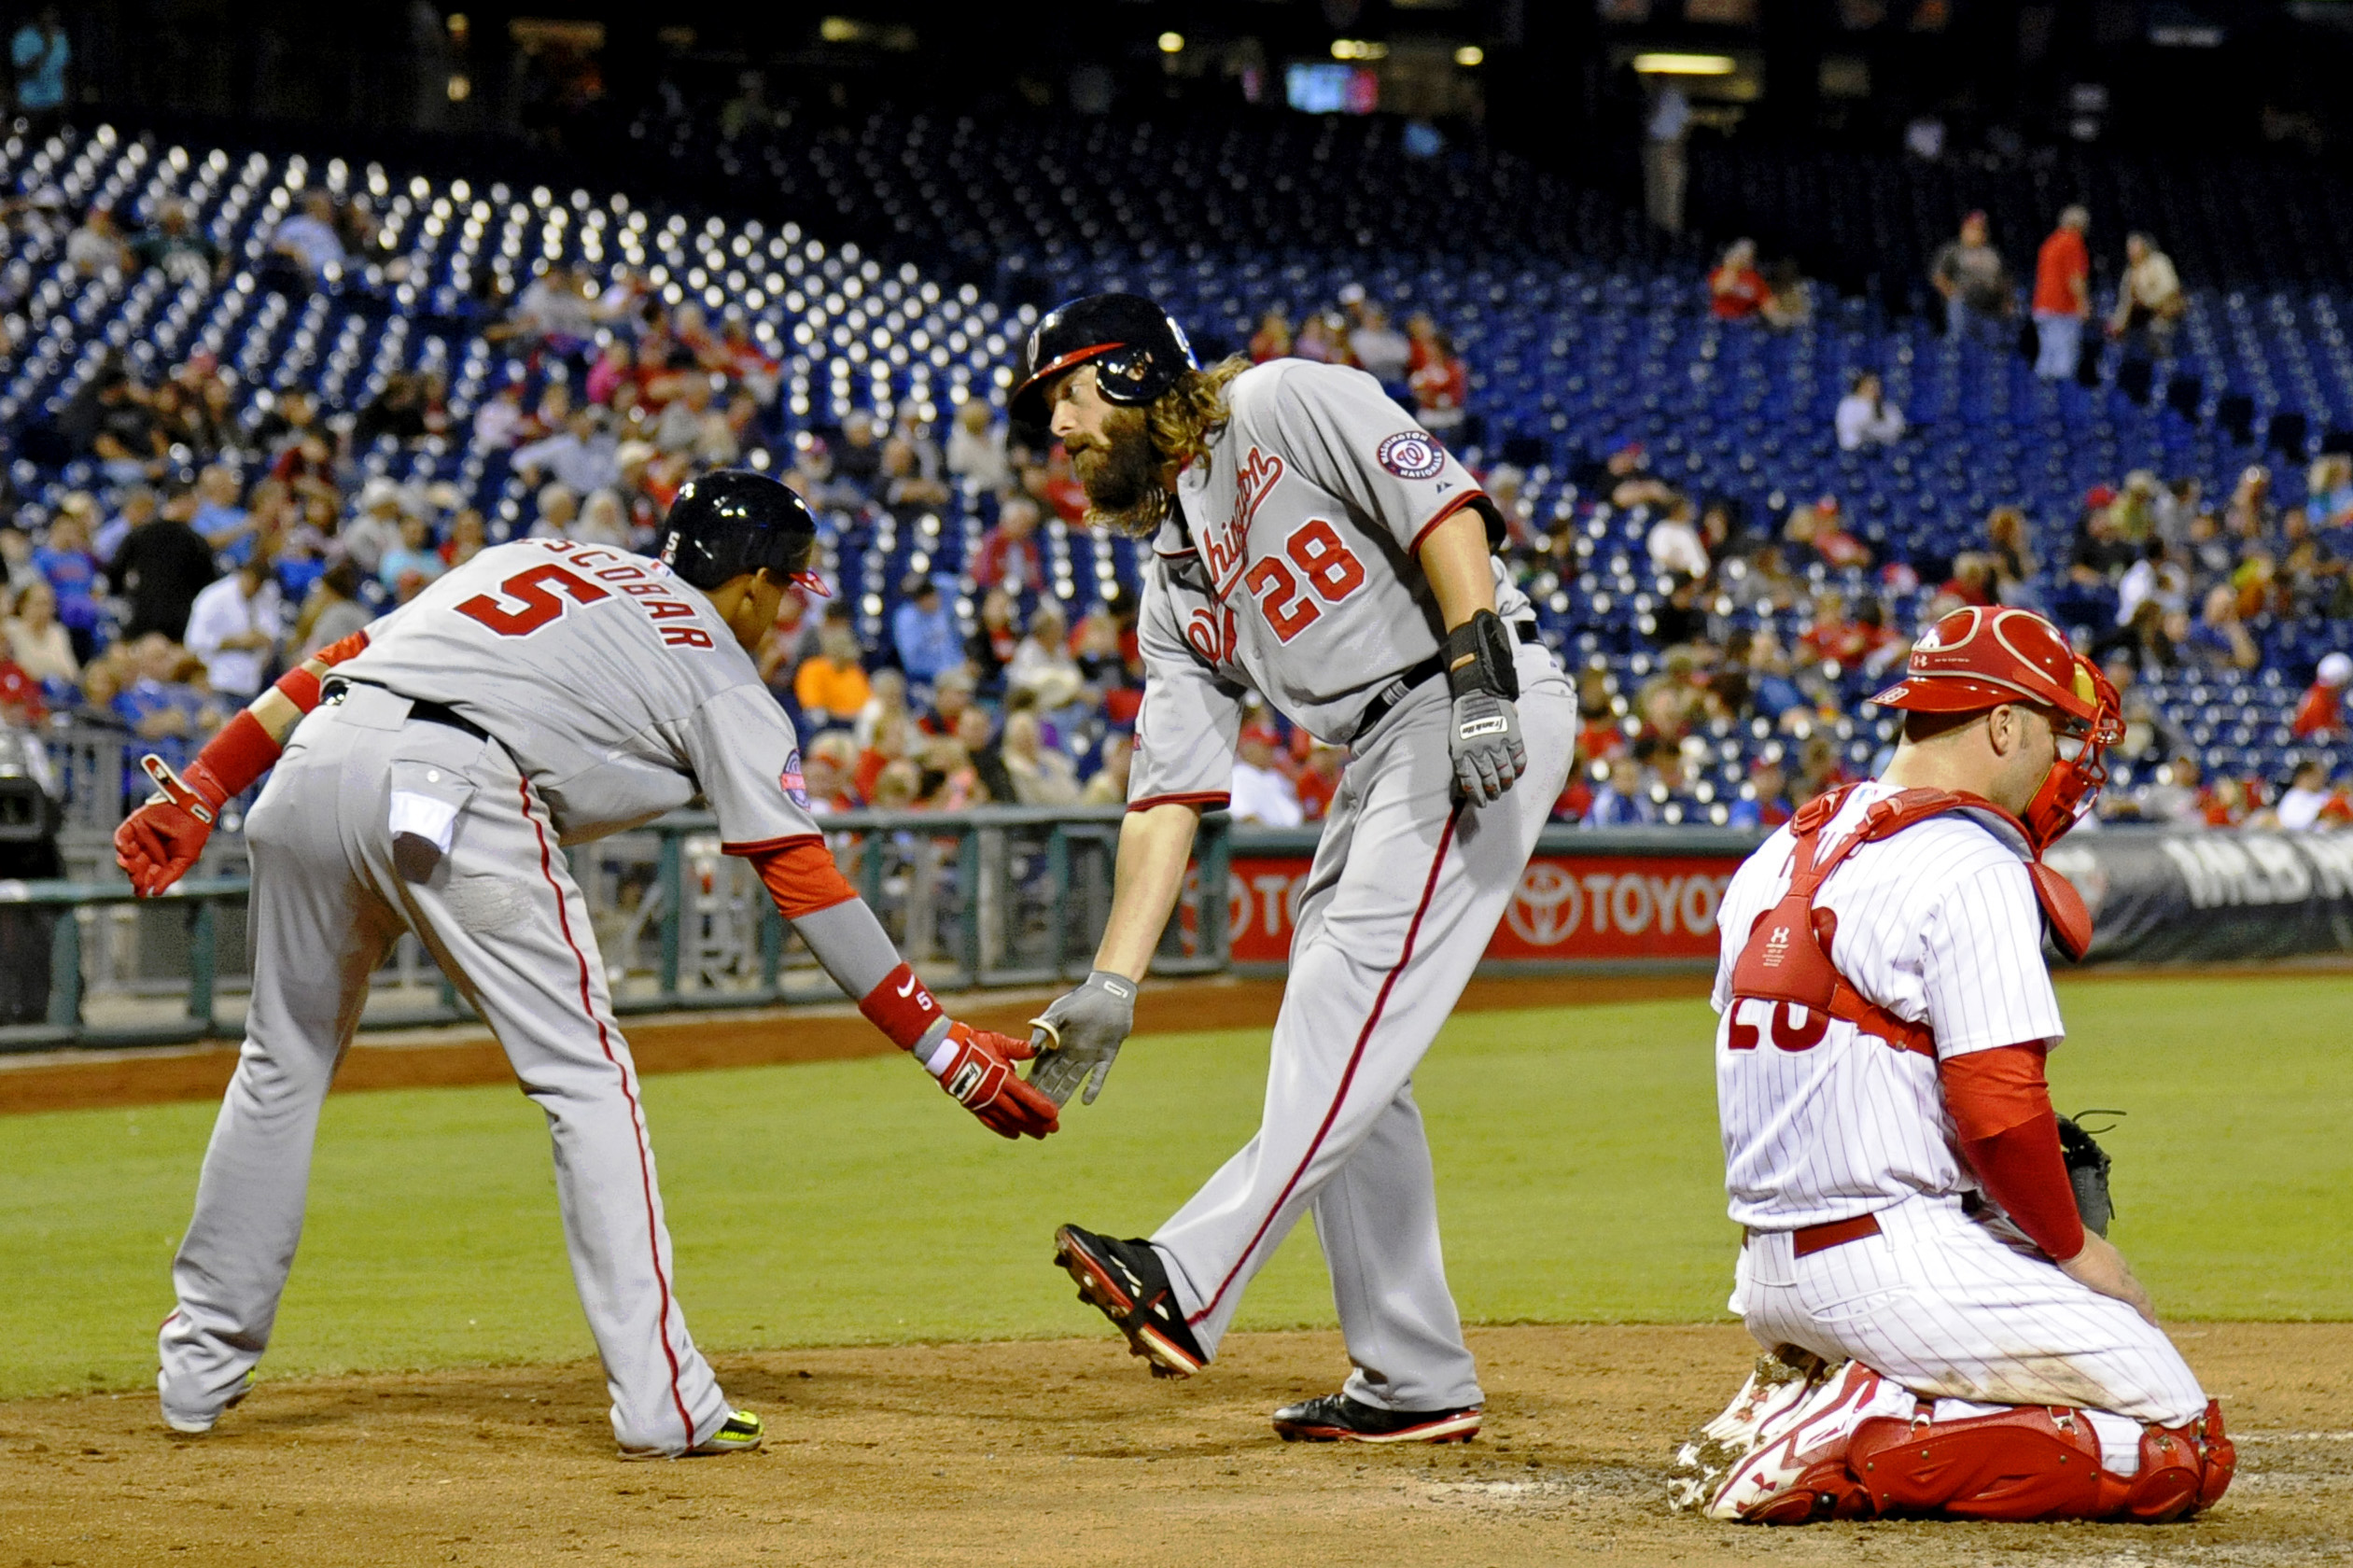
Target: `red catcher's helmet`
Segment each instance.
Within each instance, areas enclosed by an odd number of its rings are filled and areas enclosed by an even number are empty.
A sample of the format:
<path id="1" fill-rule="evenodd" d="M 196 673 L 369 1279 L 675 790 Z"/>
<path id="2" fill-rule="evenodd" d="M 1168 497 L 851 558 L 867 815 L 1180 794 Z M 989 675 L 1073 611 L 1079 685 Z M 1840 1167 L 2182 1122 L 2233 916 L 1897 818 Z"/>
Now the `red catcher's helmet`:
<path id="1" fill-rule="evenodd" d="M 1946 615 L 1912 647 L 1904 679 L 1871 699 L 1878 706 L 1924 712 L 1968 713 L 2012 703 L 2034 706 L 2050 713 L 2060 737 L 2060 756 L 2022 818 L 2039 852 L 2061 836 L 2088 811 L 2106 779 L 2105 750 L 2122 736 L 2120 699 L 2113 686 L 2090 662 L 2076 653 L 2057 627 L 2038 614 L 2020 609 L 1969 607 Z"/>

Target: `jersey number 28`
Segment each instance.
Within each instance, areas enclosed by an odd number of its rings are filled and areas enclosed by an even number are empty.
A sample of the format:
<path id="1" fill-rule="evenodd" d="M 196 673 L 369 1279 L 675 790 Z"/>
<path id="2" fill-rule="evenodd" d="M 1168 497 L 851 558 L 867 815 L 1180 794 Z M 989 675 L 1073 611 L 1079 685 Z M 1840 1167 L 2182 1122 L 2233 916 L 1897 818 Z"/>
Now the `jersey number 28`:
<path id="1" fill-rule="evenodd" d="M 609 591 L 589 582 L 559 564 L 542 563 L 510 577 L 500 582 L 497 593 L 519 602 L 519 608 L 511 608 L 486 595 L 479 595 L 455 606 L 456 611 L 481 623 L 501 636 L 520 637 L 531 634 L 563 615 L 566 606 L 549 585 L 559 590 L 574 603 L 584 606 L 610 597 Z"/>
<path id="2" fill-rule="evenodd" d="M 1271 554 L 1253 566 L 1244 580 L 1279 640 L 1286 644 L 1319 618 L 1323 610 L 1317 600 L 1336 604 L 1365 583 L 1366 574 L 1361 560 L 1349 550 L 1329 521 L 1311 519 L 1286 539 L 1280 555 Z M 1301 573 L 1314 596 L 1302 593 Z"/>

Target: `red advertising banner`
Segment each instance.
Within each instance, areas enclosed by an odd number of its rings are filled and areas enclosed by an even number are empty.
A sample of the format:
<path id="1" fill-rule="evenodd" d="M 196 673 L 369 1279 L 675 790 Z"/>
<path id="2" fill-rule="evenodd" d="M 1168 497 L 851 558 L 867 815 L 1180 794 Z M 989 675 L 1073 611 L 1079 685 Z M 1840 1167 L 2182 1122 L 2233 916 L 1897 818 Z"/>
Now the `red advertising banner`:
<path id="1" fill-rule="evenodd" d="M 1716 913 L 1726 885 L 1741 859 L 1739 855 L 1642 856 L 1538 853 L 1530 862 L 1485 954 L 1489 961 L 1618 963 L 1647 961 L 1713 962 L 1717 953 Z M 1287 959 L 1298 891 L 1311 863 L 1306 855 L 1252 856 L 1237 853 L 1229 864 L 1229 912 L 1232 956 L 1237 964 L 1281 964 Z"/>

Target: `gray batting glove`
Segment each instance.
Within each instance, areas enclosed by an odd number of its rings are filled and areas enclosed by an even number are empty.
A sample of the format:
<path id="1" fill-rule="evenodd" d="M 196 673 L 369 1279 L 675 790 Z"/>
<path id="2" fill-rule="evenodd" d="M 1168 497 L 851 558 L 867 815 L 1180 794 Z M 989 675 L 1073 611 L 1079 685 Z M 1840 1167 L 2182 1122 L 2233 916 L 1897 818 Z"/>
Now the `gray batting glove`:
<path id="1" fill-rule="evenodd" d="M 1039 1052 L 1027 1082 L 1059 1105 L 1065 1105 L 1083 1080 L 1086 1082 L 1083 1103 L 1094 1104 L 1124 1040 L 1132 1030 L 1136 983 L 1123 975 L 1096 969 L 1082 986 L 1053 1001 L 1040 1018 L 1032 1020 L 1032 1046 Z"/>
<path id="2" fill-rule="evenodd" d="M 1453 699 L 1448 743 L 1457 783 L 1464 798 L 1475 804 L 1492 803 L 1507 791 L 1526 770 L 1526 753 L 1515 703 L 1498 693 L 1487 691 L 1468 691 Z"/>

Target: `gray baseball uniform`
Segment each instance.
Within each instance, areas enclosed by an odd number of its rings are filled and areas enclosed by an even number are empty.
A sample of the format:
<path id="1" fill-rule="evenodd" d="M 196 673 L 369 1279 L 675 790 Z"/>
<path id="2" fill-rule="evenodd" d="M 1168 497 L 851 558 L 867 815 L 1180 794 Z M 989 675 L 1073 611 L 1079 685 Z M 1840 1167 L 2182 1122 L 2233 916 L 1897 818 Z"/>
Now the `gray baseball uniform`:
<path id="1" fill-rule="evenodd" d="M 1490 941 L 1573 762 L 1575 694 L 1551 654 L 1534 641 L 1531 608 L 1495 564 L 1497 611 L 1506 623 L 1530 626 L 1516 652 L 1528 771 L 1499 802 L 1475 808 L 1458 800 L 1449 751 L 1450 689 L 1435 666 L 1446 628 L 1415 550 L 1430 529 L 1479 491 L 1474 479 L 1362 371 L 1283 359 L 1248 370 L 1229 385 L 1231 420 L 1179 482 L 1180 517 L 1160 532 L 1139 628 L 1148 673 L 1131 782 L 1130 809 L 1170 801 L 1223 805 L 1246 686 L 1321 739 L 1352 748 L 1301 898 L 1259 1133 L 1153 1237 L 1200 1348 L 1212 1354 L 1251 1277 L 1311 1204 L 1354 1370 L 1345 1392 L 1366 1404 L 1407 1411 L 1480 1404 L 1475 1369 L 1444 1275 L 1430 1155 L 1409 1080 Z"/>
<path id="2" fill-rule="evenodd" d="M 749 852 L 818 833 L 805 808 L 793 729 L 706 597 L 656 561 L 559 539 L 518 542 L 484 552 L 371 629 L 371 646 L 333 673 L 351 684 L 302 721 L 249 818 L 255 985 L 243 1054 L 210 1141 L 192 1220 L 174 1265 L 178 1305 L 160 1335 L 166 1412 L 217 1412 L 262 1354 L 298 1241 L 318 1108 L 357 1023 L 371 974 L 402 930 L 413 930 L 496 1033 L 552 1130 L 560 1206 L 578 1289 L 608 1377 L 614 1431 L 625 1449 L 680 1453 L 714 1433 L 729 1407 L 683 1322 L 637 1073 L 617 1024 L 587 911 L 556 846 L 609 833 L 704 796 L 731 851 Z M 897 959 L 861 903 L 803 921 L 857 940 L 822 943 L 857 997 Z M 413 714 L 413 703 L 439 704 L 492 737 Z"/>

